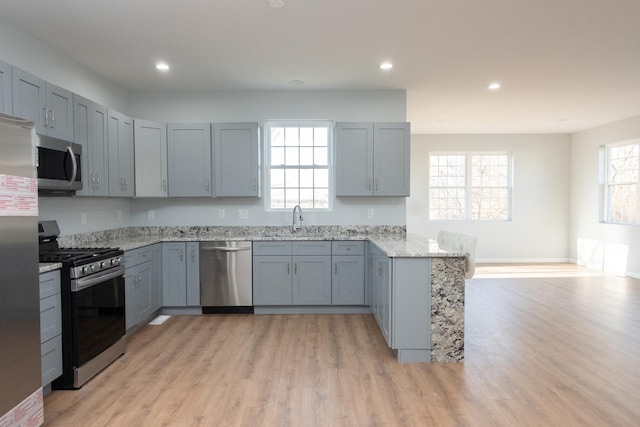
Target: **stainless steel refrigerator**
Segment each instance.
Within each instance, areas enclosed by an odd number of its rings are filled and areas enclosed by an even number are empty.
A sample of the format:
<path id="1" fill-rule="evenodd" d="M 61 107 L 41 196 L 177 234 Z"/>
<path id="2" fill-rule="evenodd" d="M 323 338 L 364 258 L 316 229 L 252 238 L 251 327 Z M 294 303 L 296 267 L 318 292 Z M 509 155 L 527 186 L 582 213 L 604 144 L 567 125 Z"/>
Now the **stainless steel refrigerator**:
<path id="1" fill-rule="evenodd" d="M 42 401 L 38 259 L 38 204 L 35 153 L 35 134 L 34 123 L 0 114 L 0 425 L 20 426 L 27 425 L 41 425 L 43 416 Z"/>

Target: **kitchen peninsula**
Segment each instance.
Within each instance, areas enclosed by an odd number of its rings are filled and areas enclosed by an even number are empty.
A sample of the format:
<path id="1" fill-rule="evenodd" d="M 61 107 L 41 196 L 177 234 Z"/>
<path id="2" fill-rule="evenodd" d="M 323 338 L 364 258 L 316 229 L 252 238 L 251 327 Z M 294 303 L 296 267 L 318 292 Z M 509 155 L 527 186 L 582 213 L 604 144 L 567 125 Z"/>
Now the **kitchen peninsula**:
<path id="1" fill-rule="evenodd" d="M 118 246 L 126 252 L 163 242 L 196 242 L 230 240 L 243 241 L 365 241 L 365 269 L 366 295 L 365 306 L 369 306 L 388 344 L 400 362 L 461 362 L 464 358 L 464 320 L 465 254 L 445 251 L 439 248 L 437 242 L 418 235 L 406 234 L 404 227 L 392 226 L 331 226 L 303 227 L 294 233 L 290 227 L 244 227 L 191 226 L 187 227 L 131 227 L 77 235 L 60 236 L 60 244 L 66 246 Z"/>

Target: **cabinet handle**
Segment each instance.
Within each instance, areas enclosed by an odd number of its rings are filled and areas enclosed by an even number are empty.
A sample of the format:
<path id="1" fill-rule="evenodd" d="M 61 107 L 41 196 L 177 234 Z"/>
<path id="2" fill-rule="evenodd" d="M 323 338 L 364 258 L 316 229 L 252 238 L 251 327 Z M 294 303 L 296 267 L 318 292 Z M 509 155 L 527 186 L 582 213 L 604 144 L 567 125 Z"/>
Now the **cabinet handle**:
<path id="1" fill-rule="evenodd" d="M 47 127 L 48 127 L 48 119 L 49 121 L 48 113 L 48 109 L 44 108 L 43 107 L 44 115 L 44 126 Z"/>
<path id="2" fill-rule="evenodd" d="M 195 247 L 192 247 L 191 250 L 191 261 L 194 262 L 195 262 Z"/>
<path id="3" fill-rule="evenodd" d="M 297 275 L 297 262 L 295 262 L 294 265 L 294 275 Z"/>
<path id="4" fill-rule="evenodd" d="M 124 177 L 124 190 L 126 191 L 128 188 L 128 177 Z"/>
<path id="5" fill-rule="evenodd" d="M 370 177 L 368 180 L 368 190 L 371 191 L 372 189 L 372 180 Z"/>
<path id="6" fill-rule="evenodd" d="M 181 249 L 180 252 L 180 258 L 181 262 L 184 261 L 184 250 Z"/>
<path id="7" fill-rule="evenodd" d="M 167 181 L 168 180 L 164 179 L 162 181 L 162 191 L 166 192 L 167 190 Z"/>
<path id="8" fill-rule="evenodd" d="M 290 262 L 287 262 L 287 275 L 290 275 Z"/>
<path id="9" fill-rule="evenodd" d="M 52 130 L 55 126 L 55 114 L 54 110 L 50 110 L 51 124 L 50 128 L 51 126 Z"/>
<path id="10" fill-rule="evenodd" d="M 100 187 L 100 176 L 96 174 L 95 177 L 96 183 L 96 187 L 94 188 L 99 189 Z"/>
<path id="11" fill-rule="evenodd" d="M 338 262 L 334 263 L 334 274 L 336 275 L 338 274 L 337 267 L 337 263 Z"/>
<path id="12" fill-rule="evenodd" d="M 378 181 L 377 177 L 375 180 L 375 191 L 378 192 L 379 188 Z"/>
<path id="13" fill-rule="evenodd" d="M 257 187 L 257 183 L 256 179 L 253 179 L 253 191 L 256 191 Z"/>
<path id="14" fill-rule="evenodd" d="M 210 185 L 209 179 L 205 179 L 205 191 L 209 193 Z"/>

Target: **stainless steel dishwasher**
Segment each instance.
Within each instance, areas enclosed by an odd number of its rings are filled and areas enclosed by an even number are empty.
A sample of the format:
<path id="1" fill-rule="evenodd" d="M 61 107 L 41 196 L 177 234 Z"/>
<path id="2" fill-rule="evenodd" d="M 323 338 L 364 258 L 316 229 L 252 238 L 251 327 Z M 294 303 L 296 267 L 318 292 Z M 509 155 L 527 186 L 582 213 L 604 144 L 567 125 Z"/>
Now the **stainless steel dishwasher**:
<path id="1" fill-rule="evenodd" d="M 252 290 L 252 242 L 236 241 L 221 241 L 219 242 L 200 242 L 200 290 L 202 310 L 203 314 L 224 313 L 253 313 Z"/>

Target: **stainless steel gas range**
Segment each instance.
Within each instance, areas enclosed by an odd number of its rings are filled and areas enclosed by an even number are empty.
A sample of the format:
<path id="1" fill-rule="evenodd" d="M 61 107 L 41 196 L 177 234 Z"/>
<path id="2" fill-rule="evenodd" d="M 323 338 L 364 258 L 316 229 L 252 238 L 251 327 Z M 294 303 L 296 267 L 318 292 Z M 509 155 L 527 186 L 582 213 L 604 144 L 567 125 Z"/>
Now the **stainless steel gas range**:
<path id="1" fill-rule="evenodd" d="M 43 221 L 39 223 L 40 263 L 62 263 L 61 276 L 63 364 L 63 374 L 51 384 L 54 389 L 75 389 L 79 388 L 124 353 L 126 348 L 125 299 L 123 251 L 117 248 L 60 248 L 57 239 L 60 233 L 56 221 Z"/>

